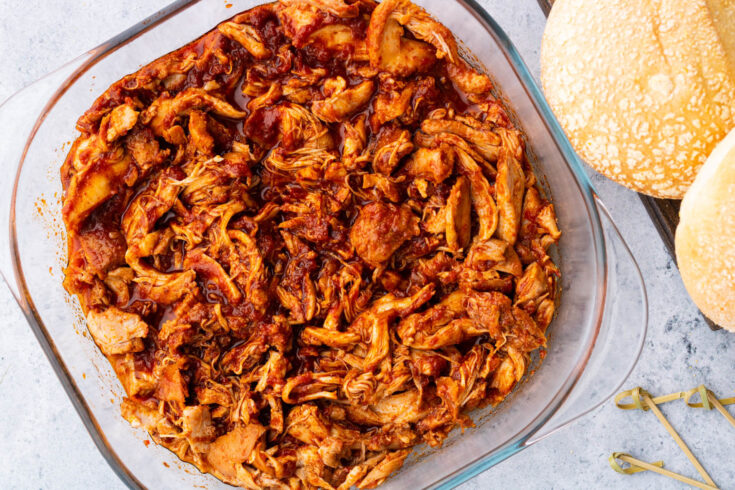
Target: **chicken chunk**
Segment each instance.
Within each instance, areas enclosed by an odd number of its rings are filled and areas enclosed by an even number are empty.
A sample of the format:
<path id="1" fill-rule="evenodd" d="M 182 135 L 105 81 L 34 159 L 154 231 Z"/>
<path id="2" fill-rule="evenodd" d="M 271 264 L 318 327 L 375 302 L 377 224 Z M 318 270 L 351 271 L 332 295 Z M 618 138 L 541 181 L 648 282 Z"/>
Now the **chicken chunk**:
<path id="1" fill-rule="evenodd" d="M 182 372 L 186 366 L 186 358 L 177 357 L 175 358 L 169 358 L 163 363 L 158 364 L 155 369 L 154 374 L 158 380 L 158 384 L 155 393 L 156 398 L 160 400 L 184 404 L 189 393 L 187 379 Z"/>
<path id="2" fill-rule="evenodd" d="M 389 323 L 395 318 L 404 316 L 414 311 L 429 300 L 434 292 L 433 283 L 425 286 L 413 295 L 405 298 L 397 298 L 391 294 L 387 294 L 373 303 L 371 307 L 358 316 L 356 320 L 348 327 L 347 331 L 357 333 L 367 347 L 367 351 L 361 366 L 362 370 L 367 371 L 374 369 L 389 355 L 390 345 Z"/>
<path id="3" fill-rule="evenodd" d="M 399 426 L 410 423 L 416 422 L 426 415 L 428 407 L 421 407 L 421 393 L 416 389 L 412 389 L 401 393 L 383 397 L 378 403 L 368 406 L 358 406 L 352 405 L 347 408 L 347 412 L 349 419 L 353 422 L 358 424 L 378 427 L 392 425 Z"/>
<path id="4" fill-rule="evenodd" d="M 460 273 L 460 285 L 480 291 L 496 290 L 506 292 L 511 292 L 513 283 L 510 276 L 501 275 L 501 273 L 508 274 L 519 279 L 523 273 L 523 266 L 514 248 L 502 240 L 494 238 L 483 242 L 478 241 L 473 244 L 462 266 Z"/>
<path id="5" fill-rule="evenodd" d="M 134 427 L 141 427 L 149 431 L 154 431 L 160 434 L 169 436 L 176 434 L 176 429 L 166 417 L 155 408 L 147 404 L 139 402 L 129 398 L 124 398 L 121 407 L 121 415 Z"/>
<path id="6" fill-rule="evenodd" d="M 457 251 L 464 248 L 468 245 L 470 240 L 471 226 L 470 217 L 471 213 L 470 194 L 470 186 L 467 179 L 460 177 L 452 188 L 447 202 L 446 215 L 446 229 L 445 233 L 448 246 L 450 250 Z"/>
<path id="7" fill-rule="evenodd" d="M 370 62 L 373 67 L 400 76 L 408 76 L 414 73 L 427 71 L 436 60 L 433 47 L 426 43 L 404 37 L 404 30 L 397 20 L 390 17 L 391 12 L 385 9 L 376 9 L 372 16 L 368 29 L 367 46 Z"/>
<path id="8" fill-rule="evenodd" d="M 514 319 L 511 312 L 512 307 L 510 299 L 505 295 L 496 291 L 484 292 L 477 292 L 473 291 L 467 295 L 465 303 L 467 316 L 481 329 L 487 334 L 499 345 L 504 344 L 508 335 L 513 335 L 510 331 L 514 326 Z"/>
<path id="9" fill-rule="evenodd" d="M 491 381 L 491 387 L 497 389 L 501 395 L 506 395 L 510 392 L 517 382 L 521 380 L 525 372 L 526 362 L 522 354 L 512 348 L 508 348 L 508 356 L 503 360 L 498 368 L 493 375 Z"/>
<path id="10" fill-rule="evenodd" d="M 443 144 L 436 148 L 420 148 L 416 150 L 407 163 L 404 168 L 408 175 L 415 178 L 423 178 L 438 185 L 451 175 L 454 167 L 455 154 L 448 145 Z"/>
<path id="11" fill-rule="evenodd" d="M 367 48 L 364 39 L 355 36 L 353 29 L 349 25 L 339 24 L 329 24 L 314 31 L 307 39 L 306 45 L 318 49 L 320 53 L 320 57 L 332 56 L 341 59 L 360 61 L 368 61 L 368 57 Z"/>
<path id="12" fill-rule="evenodd" d="M 194 270 L 197 274 L 205 280 L 216 286 L 217 290 L 231 303 L 238 303 L 242 298 L 242 294 L 239 289 L 219 263 L 206 254 L 202 248 L 197 248 L 188 253 L 184 260 L 184 267 Z"/>
<path id="13" fill-rule="evenodd" d="M 440 303 L 423 312 L 410 315 L 400 323 L 396 330 L 403 344 L 415 349 L 432 350 L 461 342 L 466 336 L 475 330 L 474 323 L 463 315 L 464 310 L 465 294 L 458 291 L 444 298 Z"/>
<path id="14" fill-rule="evenodd" d="M 285 384 L 282 391 L 281 396 L 284 402 L 293 405 L 298 405 L 309 401 L 318 400 L 338 400 L 337 390 L 341 384 L 341 373 L 306 373 L 303 375 L 291 377 Z"/>
<path id="15" fill-rule="evenodd" d="M 296 439 L 306 444 L 318 446 L 330 438 L 338 438 L 345 442 L 348 448 L 359 440 L 359 434 L 356 430 L 348 428 L 332 420 L 328 420 L 315 404 L 307 403 L 293 408 L 289 413 L 286 421 L 287 433 Z"/>
<path id="16" fill-rule="evenodd" d="M 76 142 L 68 158 L 72 161 L 71 165 L 78 170 L 72 177 L 66 189 L 66 194 L 62 211 L 62 215 L 68 227 L 77 231 L 87 216 L 98 207 L 110 198 L 123 190 L 127 183 L 132 184 L 137 175 L 133 173 L 135 168 L 130 157 L 119 144 L 109 147 L 103 139 L 95 134 L 83 140 Z"/>
<path id="17" fill-rule="evenodd" d="M 473 337 L 486 334 L 501 341 L 507 333 L 502 327 L 511 319 L 511 302 L 505 295 L 497 292 L 469 292 L 455 291 L 436 305 L 423 312 L 411 315 L 401 322 L 396 331 L 403 343 L 415 349 L 432 350 L 460 343 Z"/>
<path id="18" fill-rule="evenodd" d="M 408 111 L 413 97 L 416 91 L 416 84 L 410 83 L 401 90 L 390 90 L 387 92 L 382 92 L 375 98 L 373 114 L 372 117 L 375 125 L 380 126 L 390 121 L 405 115 Z"/>
<path id="19" fill-rule="evenodd" d="M 490 130 L 485 128 L 476 128 L 455 120 L 435 119 L 427 119 L 422 122 L 421 127 L 422 131 L 430 135 L 445 133 L 453 134 L 462 138 L 471 144 L 473 149 L 479 153 L 485 159 L 489 161 L 496 161 L 499 155 L 499 151 L 501 147 L 501 138 Z"/>
<path id="20" fill-rule="evenodd" d="M 279 21 L 286 35 L 297 49 L 303 48 L 307 41 L 309 36 L 314 30 L 314 26 L 318 25 L 319 19 L 325 14 L 308 3 L 300 0 L 285 0 L 278 3 L 277 13 Z"/>
<path id="21" fill-rule="evenodd" d="M 323 413 L 319 411 L 315 405 L 303 404 L 291 409 L 286 421 L 287 433 L 292 437 L 316 449 L 319 462 L 323 465 L 335 468 L 340 466 L 340 460 L 349 454 L 350 450 L 359 447 L 360 435 L 358 431 L 348 428 L 334 420 L 328 420 Z M 316 471 L 319 475 L 322 471 Z"/>
<path id="22" fill-rule="evenodd" d="M 556 217 L 553 205 L 544 202 L 541 197 L 538 190 L 534 187 L 531 187 L 526 190 L 522 209 L 522 216 L 520 233 L 520 237 L 525 238 L 533 236 L 539 229 L 544 233 L 546 233 L 555 241 L 559 239 L 561 235 L 556 222 Z"/>
<path id="23" fill-rule="evenodd" d="M 311 111 L 300 105 L 288 102 L 284 102 L 272 107 L 260 108 L 251 113 L 245 122 L 243 130 L 246 135 L 258 144 L 268 147 L 276 146 L 279 141 L 286 156 L 293 154 L 307 155 L 318 150 L 330 150 L 333 146 L 333 141 L 328 129 Z"/>
<path id="24" fill-rule="evenodd" d="M 410 452 L 409 450 L 401 450 L 386 454 L 385 458 L 372 469 L 356 487 L 360 489 L 369 489 L 374 488 L 382 484 L 389 475 L 402 467 L 404 461 Z"/>
<path id="25" fill-rule="evenodd" d="M 373 189 L 374 195 L 377 199 L 383 197 L 392 202 L 396 203 L 400 201 L 402 196 L 401 190 L 398 184 L 398 180 L 394 180 L 382 174 L 367 174 L 363 176 L 362 185 L 362 189 Z"/>
<path id="26" fill-rule="evenodd" d="M 287 433 L 298 440 L 310 445 L 318 445 L 329 436 L 329 429 L 316 407 L 310 404 L 303 404 L 290 411 L 286 421 L 287 429 Z"/>
<path id="27" fill-rule="evenodd" d="M 188 128 L 189 132 L 189 145 L 194 152 L 204 156 L 206 158 L 212 158 L 215 144 L 213 137 L 209 133 L 207 127 L 208 118 L 205 113 L 197 110 L 190 111 Z"/>
<path id="28" fill-rule="evenodd" d="M 538 214 L 536 220 L 539 227 L 547 233 L 553 240 L 557 240 L 560 238 L 561 234 L 556 221 L 556 216 L 553 204 L 547 204 Z"/>
<path id="29" fill-rule="evenodd" d="M 148 325 L 136 314 L 123 311 L 116 307 L 112 306 L 102 311 L 90 310 L 87 315 L 87 325 L 95 341 L 105 355 L 120 354 L 131 352 L 139 352 L 144 348 L 142 340 L 148 333 Z"/>
<path id="30" fill-rule="evenodd" d="M 358 116 L 354 122 L 346 121 L 342 124 L 344 136 L 343 144 L 342 159 L 349 170 L 362 168 L 369 159 L 369 155 L 366 155 L 364 151 L 367 143 L 367 131 L 364 116 Z"/>
<path id="31" fill-rule="evenodd" d="M 123 136 L 136 125 L 139 113 L 130 104 L 123 104 L 116 107 L 101 120 L 99 134 L 104 135 L 105 140 L 110 143 L 118 139 Z"/>
<path id="32" fill-rule="evenodd" d="M 296 465 L 295 474 L 301 484 L 308 488 L 329 489 L 334 487 L 324 479 L 328 476 L 328 469 L 322 459 L 316 446 L 308 445 L 302 445 L 297 448 L 295 460 Z"/>
<path id="33" fill-rule="evenodd" d="M 247 113 L 237 110 L 227 102 L 216 97 L 199 88 L 188 88 L 172 98 L 159 97 L 141 115 L 141 121 L 152 129 L 156 135 L 163 138 L 169 143 L 180 145 L 186 143 L 186 138 L 182 128 L 176 124 L 179 118 L 187 115 L 193 110 L 203 110 L 210 111 L 218 115 L 234 119 L 242 119 L 246 117 Z"/>
<path id="34" fill-rule="evenodd" d="M 242 45 L 253 57 L 260 60 L 269 58 L 272 54 L 266 46 L 257 30 L 251 26 L 246 24 L 240 24 L 233 22 L 224 22 L 217 27 L 219 31 L 226 36 Z"/>
<path id="35" fill-rule="evenodd" d="M 325 122 L 337 122 L 345 119 L 367 104 L 371 97 L 374 89 L 374 83 L 370 80 L 366 80 L 354 87 L 345 89 L 321 101 L 315 101 L 312 105 L 312 112 Z"/>
<path id="36" fill-rule="evenodd" d="M 234 252 L 230 261 L 230 273 L 233 279 L 243 290 L 248 301 L 259 311 L 265 308 L 268 301 L 267 295 L 264 289 L 267 278 L 262 255 L 258 249 L 254 239 L 244 232 L 237 230 L 228 230 L 228 237 L 232 240 Z"/>
<path id="37" fill-rule="evenodd" d="M 390 175 L 399 164 L 402 158 L 410 153 L 414 147 L 410 137 L 410 133 L 406 130 L 401 130 L 390 127 L 386 127 L 380 133 L 375 143 L 373 159 L 373 167 L 376 171 L 385 175 Z"/>
<path id="38" fill-rule="evenodd" d="M 116 374 L 128 396 L 135 396 L 146 397 L 153 393 L 157 385 L 157 381 L 151 372 L 141 369 L 137 364 L 133 353 L 109 356 L 110 361 Z"/>
<path id="39" fill-rule="evenodd" d="M 468 179 L 464 177 L 460 177 L 452 188 L 446 204 L 431 220 L 427 225 L 428 230 L 434 232 L 444 232 L 448 249 L 453 252 L 458 252 L 466 247 L 469 243 L 471 236 L 471 211 L 470 188 Z"/>
<path id="40" fill-rule="evenodd" d="M 493 86 L 488 77 L 472 69 L 459 55 L 456 42 L 453 35 L 446 27 L 435 20 L 422 8 L 407 0 L 383 0 L 373 12 L 368 29 L 368 38 L 367 42 L 371 65 L 398 75 L 406 76 L 424 68 L 435 59 L 445 59 L 447 63 L 447 71 L 452 81 L 467 93 L 479 94 L 489 92 Z M 403 37 L 403 31 L 401 26 L 405 26 L 418 41 Z M 434 50 L 428 47 L 433 44 Z"/>
<path id="41" fill-rule="evenodd" d="M 476 241 L 484 241 L 490 239 L 495 232 L 498 225 L 498 210 L 492 196 L 490 187 L 487 180 L 478 164 L 463 150 L 457 149 L 458 164 L 462 173 L 467 176 L 470 182 L 472 203 L 478 216 L 479 224 L 479 230 L 475 238 Z"/>
<path id="42" fill-rule="evenodd" d="M 207 460 L 214 470 L 215 470 L 228 481 L 234 481 L 237 475 L 236 466 L 246 461 L 265 431 L 264 427 L 258 424 L 251 423 L 251 424 L 236 427 L 229 432 L 219 437 L 211 444 L 209 452 L 207 454 Z"/>
<path id="43" fill-rule="evenodd" d="M 310 274 L 316 269 L 316 253 L 291 233 L 281 232 L 291 257 L 288 262 L 280 282 L 276 289 L 276 293 L 282 305 L 290 311 L 289 321 L 293 323 L 303 323 L 311 320 L 316 313 L 317 304 L 316 289 Z"/>
<path id="44" fill-rule="evenodd" d="M 498 216 L 497 233 L 500 238 L 513 245 L 516 241 L 520 224 L 525 184 L 524 173 L 518 161 L 506 154 L 498 163 L 498 172 L 495 185 L 498 209 Z"/>
<path id="45" fill-rule="evenodd" d="M 546 275 L 541 266 L 536 261 L 527 267 L 523 275 L 518 282 L 516 286 L 516 303 L 520 305 L 525 305 L 531 302 L 540 302 L 545 296 L 549 290 L 548 280 Z"/>
<path id="46" fill-rule="evenodd" d="M 419 234 L 418 224 L 419 220 L 408 207 L 378 202 L 373 202 L 362 208 L 350 232 L 350 240 L 358 255 L 369 264 L 376 265 L 387 262 L 396 250 L 407 240 Z"/>
<path id="47" fill-rule="evenodd" d="M 509 347 L 513 347 L 519 351 L 525 353 L 531 352 L 546 344 L 546 339 L 542 330 L 533 318 L 523 309 L 515 305 L 511 310 L 512 320 L 506 316 L 506 324 L 512 322 L 512 334 L 508 338 Z"/>
<path id="48" fill-rule="evenodd" d="M 129 132 L 125 138 L 124 142 L 126 149 L 130 154 L 133 160 L 142 173 L 146 173 L 153 168 L 162 164 L 170 156 L 170 150 L 161 148 L 152 131 L 148 128 L 138 125 Z"/>
<path id="49" fill-rule="evenodd" d="M 171 305 L 196 288 L 196 272 L 193 270 L 163 274 L 154 272 L 150 268 L 145 270 L 137 270 L 143 273 L 135 278 L 135 282 L 138 286 L 138 292 L 141 297 L 149 299 L 163 305 Z"/>

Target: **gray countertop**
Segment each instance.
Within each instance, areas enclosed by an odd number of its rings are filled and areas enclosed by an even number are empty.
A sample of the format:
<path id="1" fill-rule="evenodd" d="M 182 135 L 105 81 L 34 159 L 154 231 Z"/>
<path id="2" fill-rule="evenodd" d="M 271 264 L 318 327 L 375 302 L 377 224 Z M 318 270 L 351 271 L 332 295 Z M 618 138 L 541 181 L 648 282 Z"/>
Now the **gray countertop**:
<path id="1" fill-rule="evenodd" d="M 97 451 L 5 285 L 0 285 L 0 412 L 0 485 L 4 488 L 119 488 L 123 486 Z M 677 270 L 636 195 L 589 171 L 590 176 L 641 266 L 648 290 L 650 305 L 649 329 L 641 359 L 624 387 L 643 386 L 656 395 L 687 389 L 705 383 L 721 396 L 732 396 L 735 389 L 735 334 L 709 331 L 685 292 Z M 579 421 L 467 482 L 462 488 L 670 488 L 678 484 L 655 474 L 619 475 L 610 469 L 606 460 L 613 451 L 624 451 L 648 461 L 664 460 L 667 468 L 697 479 L 694 469 L 651 413 L 620 411 L 609 401 Z M 165 6 L 169 0 L 82 1 L 38 0 L 0 0 L 0 101 L 56 67 Z M 715 411 L 688 409 L 681 402 L 662 407 L 664 412 L 721 487 L 735 489 L 735 430 Z M 508 33 L 534 74 L 538 77 L 540 43 L 545 19 L 534 0 L 479 0 Z"/>

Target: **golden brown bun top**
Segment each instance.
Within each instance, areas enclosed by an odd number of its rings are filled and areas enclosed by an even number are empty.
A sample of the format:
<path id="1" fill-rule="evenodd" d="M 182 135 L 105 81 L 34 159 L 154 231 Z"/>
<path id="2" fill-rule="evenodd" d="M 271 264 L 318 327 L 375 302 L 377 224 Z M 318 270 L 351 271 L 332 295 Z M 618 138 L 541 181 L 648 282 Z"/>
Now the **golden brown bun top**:
<path id="1" fill-rule="evenodd" d="M 684 198 L 680 211 L 680 223 L 676 232 L 675 242 L 677 259 L 683 281 L 691 297 L 705 315 L 719 325 L 735 332 L 735 129 L 715 149 L 702 167 L 697 177 Z"/>
<path id="2" fill-rule="evenodd" d="M 678 1 L 634 0 L 557 0 L 550 14 L 543 39 L 541 61 L 543 88 L 549 103 L 580 156 L 596 169 L 610 178 L 634 190 L 658 197 L 681 198 L 710 152 L 735 124 L 735 0 L 696 0 Z"/>

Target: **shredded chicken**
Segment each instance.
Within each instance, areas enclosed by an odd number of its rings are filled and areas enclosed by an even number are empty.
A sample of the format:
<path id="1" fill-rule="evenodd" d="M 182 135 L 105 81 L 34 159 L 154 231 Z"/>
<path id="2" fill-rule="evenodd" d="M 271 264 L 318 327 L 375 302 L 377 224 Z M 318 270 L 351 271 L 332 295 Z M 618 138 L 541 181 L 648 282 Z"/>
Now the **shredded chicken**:
<path id="1" fill-rule="evenodd" d="M 127 395 L 120 406 L 123 417 L 181 458 L 227 483 L 249 489 L 374 488 L 400 468 L 416 444 L 440 445 L 454 427 L 469 424 L 468 411 L 502 401 L 526 373 L 534 352 L 544 347 L 556 306 L 559 271 L 547 252 L 560 238 L 553 206 L 542 196 L 524 151 L 523 138 L 493 94 L 489 78 L 463 60 L 452 33 L 409 0 L 282 0 L 240 13 L 197 40 L 114 83 L 77 122 L 80 134 L 62 167 L 63 211 L 70 251 L 64 286 L 79 298 L 91 336 L 112 365 Z"/>

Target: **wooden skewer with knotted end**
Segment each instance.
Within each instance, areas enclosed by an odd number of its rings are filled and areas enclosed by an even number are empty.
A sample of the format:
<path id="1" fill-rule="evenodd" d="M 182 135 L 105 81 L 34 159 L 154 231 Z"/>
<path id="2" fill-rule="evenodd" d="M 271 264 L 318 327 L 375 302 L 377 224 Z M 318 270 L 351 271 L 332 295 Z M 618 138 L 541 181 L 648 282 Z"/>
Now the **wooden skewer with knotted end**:
<path id="1" fill-rule="evenodd" d="M 645 470 L 653 471 L 699 488 L 717 488 L 716 484 L 657 406 L 658 403 L 664 403 L 682 398 L 691 407 L 717 408 L 735 427 L 735 418 L 725 410 L 722 402 L 729 403 L 735 402 L 735 400 L 728 399 L 718 400 L 716 396 L 703 385 L 687 392 L 678 392 L 654 398 L 647 392 L 639 387 L 619 393 L 615 398 L 616 407 L 623 409 L 634 409 L 651 410 L 656 416 L 703 478 L 706 484 L 662 468 L 663 462 L 649 463 L 637 459 L 624 453 L 614 453 L 610 458 L 610 465 L 616 471 L 627 474 Z M 690 398 L 697 392 L 701 395 L 702 402 L 698 403 L 689 402 Z M 617 459 L 629 463 L 632 467 L 624 469 L 617 463 Z M 625 403 L 621 401 L 629 396 L 633 403 Z"/>
<path id="2" fill-rule="evenodd" d="M 679 474 L 663 468 L 663 462 L 659 461 L 654 463 L 649 463 L 638 459 L 624 453 L 615 452 L 610 457 L 610 463 L 614 470 L 626 474 L 631 474 L 643 471 L 652 471 L 698 488 L 707 489 L 717 489 L 717 487 L 706 484 Z M 630 465 L 628 468 L 622 468 L 617 462 L 618 459 Z"/>

